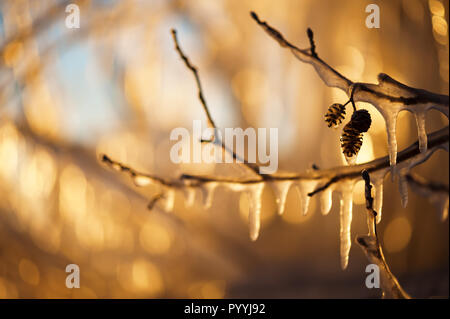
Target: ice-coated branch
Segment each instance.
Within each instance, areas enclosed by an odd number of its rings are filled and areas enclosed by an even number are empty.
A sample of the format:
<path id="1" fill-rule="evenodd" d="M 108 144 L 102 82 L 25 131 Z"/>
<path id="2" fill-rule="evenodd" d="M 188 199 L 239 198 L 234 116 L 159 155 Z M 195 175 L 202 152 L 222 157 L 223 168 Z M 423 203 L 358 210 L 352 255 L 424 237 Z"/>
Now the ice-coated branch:
<path id="1" fill-rule="evenodd" d="M 176 188 L 185 187 L 198 187 L 206 183 L 241 184 L 256 184 L 270 182 L 313 180 L 323 181 L 323 184 L 307 194 L 313 196 L 325 190 L 334 184 L 342 180 L 348 179 L 361 180 L 361 171 L 365 170 L 371 173 L 375 173 L 389 168 L 389 159 L 387 156 L 362 164 L 350 166 L 342 166 L 326 169 L 316 169 L 310 170 L 300 173 L 288 173 L 276 175 L 261 175 L 262 179 L 248 178 L 239 178 L 220 176 L 211 176 L 182 174 L 178 179 L 168 180 L 149 174 L 140 172 L 112 159 L 106 155 L 102 154 L 101 159 L 104 163 L 116 170 L 126 173 L 136 182 L 137 186 L 145 186 L 152 182 L 166 186 Z M 428 135 L 430 147 L 428 157 L 436 150 L 442 147 L 449 142 L 448 127 Z M 399 153 L 399 164 L 414 159 L 421 154 L 418 145 L 417 141 Z"/>
<path id="2" fill-rule="evenodd" d="M 366 163 L 350 166 L 345 166 L 333 168 L 325 171 L 321 171 L 321 174 L 331 176 L 327 182 L 320 186 L 307 195 L 312 196 L 323 191 L 332 185 L 343 179 L 350 179 L 359 178 L 359 175 L 362 170 L 366 170 L 371 173 L 378 172 L 382 170 L 386 170 L 389 166 L 389 157 L 385 156 Z M 429 148 L 425 154 L 420 152 L 419 141 L 417 141 L 398 153 L 398 164 L 410 161 L 416 159 L 425 155 L 426 159 L 435 151 L 441 148 L 445 148 L 445 146 L 449 141 L 449 126 L 428 135 L 428 142 Z M 417 165 L 424 161 L 422 160 Z"/>
<path id="3" fill-rule="evenodd" d="M 311 63 L 327 86 L 340 88 L 348 94 L 354 110 L 357 112 L 355 102 L 360 101 L 370 101 L 383 115 L 386 121 L 389 145 L 389 155 L 363 164 L 322 169 L 317 167 L 298 173 L 260 174 L 259 166 L 241 159 L 232 149 L 228 149 L 217 133 L 209 140 L 200 140 L 204 143 L 212 143 L 223 149 L 252 173 L 251 177 L 207 176 L 183 174 L 176 178 L 164 179 L 154 175 L 139 172 L 104 155 L 100 159 L 114 169 L 128 174 L 137 186 L 158 185 L 161 190 L 151 200 L 149 206 L 150 210 L 160 200 L 165 203 L 164 210 L 171 211 L 174 206 L 175 190 L 184 193 L 186 206 L 190 206 L 194 203 L 197 189 L 201 191 L 205 209 L 212 205 L 214 191 L 218 185 L 223 185 L 231 190 L 247 194 L 250 202 L 249 220 L 250 238 L 256 241 L 260 228 L 261 198 L 263 190 L 267 184 L 275 192 L 278 214 L 282 214 L 285 210 L 286 198 L 290 188 L 296 188 L 301 198 L 301 214 L 307 214 L 310 197 L 321 192 L 320 203 L 322 214 L 328 214 L 332 204 L 332 192 L 337 191 L 341 197 L 340 213 L 341 259 L 341 267 L 346 269 L 351 245 L 352 195 L 354 184 L 361 179 L 361 172 L 365 170 L 372 175 L 375 191 L 373 205 L 378 214 L 374 219 L 376 223 L 380 221 L 383 194 L 383 179 L 388 172 L 398 177 L 402 203 L 405 207 L 408 199 L 406 177 L 411 168 L 424 162 L 438 149 L 443 148 L 448 150 L 449 134 L 448 126 L 427 136 L 424 126 L 426 108 L 436 107 L 448 115 L 448 97 L 443 96 L 408 87 L 383 74 L 379 76 L 380 81 L 378 85 L 352 82 L 336 71 L 318 57 L 313 32 L 308 29 L 310 48 L 302 50 L 287 41 L 278 31 L 259 19 L 256 13 L 251 13 L 254 20 L 273 38 L 283 47 L 289 48 L 297 58 L 304 62 Z M 396 116 L 400 110 L 408 110 L 415 113 L 418 125 L 419 137 L 418 141 L 397 154 L 395 138 L 395 124 Z M 204 96 L 198 71 L 180 47 L 176 31 L 172 29 L 172 36 L 175 43 L 175 49 L 186 66 L 194 75 L 197 86 L 199 99 L 206 114 L 209 126 L 215 130 L 217 128 L 212 118 Z"/>
<path id="4" fill-rule="evenodd" d="M 386 156 L 366 163 L 350 166 L 340 166 L 327 169 L 318 169 L 310 170 L 300 173 L 286 173 L 282 175 L 273 174 L 271 175 L 262 175 L 263 180 L 255 179 L 237 179 L 228 177 L 206 176 L 201 176 L 185 174 L 180 176 L 181 179 L 195 181 L 202 183 L 210 182 L 233 183 L 241 183 L 243 184 L 258 183 L 270 181 L 286 181 L 315 180 L 322 181 L 322 184 L 308 194 L 310 197 L 325 190 L 334 184 L 345 179 L 360 179 L 361 170 L 366 170 L 372 173 L 377 172 L 389 168 L 389 158 Z M 436 150 L 445 146 L 449 142 L 448 126 L 442 129 L 428 135 L 430 149 L 427 155 L 431 155 Z M 419 148 L 419 142 L 417 141 L 401 151 L 398 156 L 399 164 L 415 158 L 421 154 Z"/>
<path id="5" fill-rule="evenodd" d="M 397 162 L 397 153 L 396 124 L 398 113 L 405 110 L 412 112 L 415 116 L 418 130 L 419 144 L 421 152 L 425 152 L 427 148 L 427 136 L 425 126 L 425 114 L 430 109 L 435 109 L 441 112 L 449 118 L 449 96 L 434 93 L 421 89 L 410 87 L 397 81 L 388 75 L 383 73 L 378 74 L 378 84 L 354 82 L 348 79 L 317 56 L 313 39 L 313 33 L 308 29 L 308 35 L 310 42 L 311 48 L 307 49 L 301 49 L 291 43 L 277 30 L 264 21 L 260 20 L 256 13 L 251 12 L 251 16 L 266 32 L 271 37 L 282 47 L 288 48 L 298 60 L 312 65 L 322 80 L 327 86 L 342 89 L 349 97 L 353 96 L 353 102 L 367 102 L 371 104 L 378 110 L 385 120 L 388 142 L 390 165 L 395 166 Z"/>
<path id="6" fill-rule="evenodd" d="M 321 78 L 327 86 L 339 88 L 349 93 L 353 82 L 346 78 L 318 57 L 315 49 L 315 45 L 313 41 L 313 35 L 312 31 L 307 33 L 310 40 L 311 48 L 309 49 L 301 49 L 286 40 L 280 32 L 272 27 L 264 21 L 261 21 L 255 12 L 251 12 L 252 17 L 272 38 L 278 42 L 281 47 L 289 48 L 296 58 L 307 63 L 312 64 Z"/>
<path id="7" fill-rule="evenodd" d="M 394 275 L 393 275 L 388 266 L 385 259 L 382 248 L 378 239 L 376 227 L 376 219 L 377 213 L 373 207 L 373 202 L 374 200 L 371 194 L 372 187 L 369 174 L 365 169 L 361 175 L 365 182 L 365 191 L 366 205 L 368 229 L 369 230 L 368 235 L 360 236 L 356 237 L 356 242 L 360 245 L 371 264 L 378 266 L 380 277 L 380 281 L 382 292 L 382 298 L 408 299 L 411 298 L 403 289 Z"/>

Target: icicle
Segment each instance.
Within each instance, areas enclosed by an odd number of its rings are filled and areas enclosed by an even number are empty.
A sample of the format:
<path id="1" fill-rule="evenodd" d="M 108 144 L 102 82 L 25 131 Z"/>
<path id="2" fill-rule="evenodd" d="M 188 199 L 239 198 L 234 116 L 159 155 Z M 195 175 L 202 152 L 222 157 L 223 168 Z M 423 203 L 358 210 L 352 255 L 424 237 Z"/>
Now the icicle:
<path id="1" fill-rule="evenodd" d="M 137 175 L 135 176 L 134 176 L 133 180 L 136 186 L 141 187 L 148 186 L 152 181 L 149 177 L 141 175 Z"/>
<path id="2" fill-rule="evenodd" d="M 331 208 L 332 204 L 332 190 L 331 186 L 326 189 L 320 194 L 320 206 L 321 212 L 323 215 L 327 215 L 329 212 Z"/>
<path id="3" fill-rule="evenodd" d="M 250 207 L 249 208 L 249 229 L 250 239 L 255 242 L 258 237 L 260 229 L 260 219 L 262 199 L 262 194 L 264 186 L 264 183 L 258 183 L 247 187 L 248 190 L 247 193 L 249 200 Z"/>
<path id="4" fill-rule="evenodd" d="M 398 114 L 398 110 L 390 112 L 387 116 L 384 111 L 382 114 L 385 120 L 386 127 L 387 131 L 388 143 L 388 148 L 390 163 L 391 166 L 396 166 L 397 152 L 396 127 L 397 118 Z"/>
<path id="5" fill-rule="evenodd" d="M 317 181 L 315 180 L 302 180 L 295 184 L 298 194 L 300 198 L 300 211 L 303 216 L 307 215 L 310 199 L 311 197 L 307 195 L 314 190 L 316 185 L 317 185 Z"/>
<path id="6" fill-rule="evenodd" d="M 408 199 L 408 185 L 405 173 L 404 174 L 403 169 L 398 175 L 398 185 L 401 198 L 401 203 L 403 208 L 405 208 L 407 207 Z"/>
<path id="7" fill-rule="evenodd" d="M 374 209 L 377 213 L 376 219 L 376 223 L 380 223 L 382 214 L 383 194 L 383 178 L 379 179 L 377 179 L 373 181 L 374 185 L 374 201 L 373 206 L 374 204 Z"/>
<path id="8" fill-rule="evenodd" d="M 415 114 L 415 115 L 417 127 L 419 144 L 419 148 L 422 153 L 426 152 L 427 148 L 427 135 L 425 126 L 426 112 L 422 111 L 421 111 L 413 113 Z"/>
<path id="9" fill-rule="evenodd" d="M 203 198 L 203 202 L 204 208 L 208 209 L 209 208 L 211 207 L 213 202 L 213 198 L 214 192 L 218 184 L 214 182 L 210 182 L 204 184 L 201 189 L 202 190 Z"/>
<path id="10" fill-rule="evenodd" d="M 195 201 L 196 189 L 192 187 L 186 187 L 184 190 L 185 202 L 185 206 L 187 207 L 191 207 L 194 205 Z"/>
<path id="11" fill-rule="evenodd" d="M 282 215 L 285 209 L 285 207 L 287 195 L 291 186 L 293 182 L 294 181 L 288 180 L 286 181 L 282 181 L 272 182 L 270 183 L 275 194 L 276 198 L 277 207 L 278 215 Z"/>
<path id="12" fill-rule="evenodd" d="M 164 194 L 164 208 L 166 212 L 172 212 L 174 207 L 175 199 L 175 190 L 173 189 L 168 189 Z"/>
<path id="13" fill-rule="evenodd" d="M 340 188 L 341 195 L 340 208 L 340 245 L 341 265 L 342 269 L 346 269 L 348 265 L 349 253 L 351 246 L 351 227 L 352 215 L 353 197 L 353 193 L 354 181 L 342 181 Z"/>

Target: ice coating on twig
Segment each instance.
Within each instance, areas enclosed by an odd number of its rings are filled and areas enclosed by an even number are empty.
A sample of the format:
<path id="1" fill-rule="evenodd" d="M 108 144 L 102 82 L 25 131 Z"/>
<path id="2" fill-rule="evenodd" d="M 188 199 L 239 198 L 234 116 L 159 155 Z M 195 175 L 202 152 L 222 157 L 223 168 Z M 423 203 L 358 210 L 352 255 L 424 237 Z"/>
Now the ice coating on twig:
<path id="1" fill-rule="evenodd" d="M 152 183 L 152 179 L 146 176 L 142 175 L 137 175 L 133 178 L 133 182 L 134 182 L 136 186 L 140 187 L 144 187 L 149 185 Z"/>

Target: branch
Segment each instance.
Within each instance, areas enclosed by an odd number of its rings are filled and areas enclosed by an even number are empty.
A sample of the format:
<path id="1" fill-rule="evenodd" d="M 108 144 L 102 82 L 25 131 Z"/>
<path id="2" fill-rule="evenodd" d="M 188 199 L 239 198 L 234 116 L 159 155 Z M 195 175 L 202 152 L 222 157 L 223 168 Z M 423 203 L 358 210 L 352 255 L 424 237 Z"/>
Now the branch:
<path id="1" fill-rule="evenodd" d="M 214 176 L 205 176 L 182 174 L 178 179 L 170 180 L 166 180 L 153 175 L 137 171 L 119 162 L 112 160 L 107 155 L 102 155 L 101 160 L 114 169 L 126 173 L 133 179 L 148 179 L 155 183 L 174 188 L 189 187 L 201 187 L 204 183 L 243 184 L 251 184 L 262 183 L 270 181 L 285 181 L 290 180 L 294 181 L 309 180 L 327 180 L 324 183 L 308 195 L 312 196 L 326 189 L 335 183 L 345 179 L 360 179 L 362 170 L 373 173 L 389 168 L 389 157 L 387 156 L 362 164 L 350 166 L 340 166 L 328 169 L 319 169 L 309 170 L 302 173 L 288 173 L 281 175 L 261 175 L 262 179 L 248 178 L 247 179 L 228 177 Z M 449 142 L 448 126 L 438 131 L 428 135 L 430 149 L 428 151 L 426 159 L 435 151 Z M 399 164 L 412 159 L 421 154 L 419 149 L 418 140 L 407 148 L 400 152 L 398 158 Z M 137 185 L 141 187 L 146 185 Z"/>
<path id="2" fill-rule="evenodd" d="M 357 237 L 356 242 L 360 245 L 367 257 L 370 263 L 377 265 L 379 269 L 381 277 L 380 279 L 381 283 L 382 295 L 383 298 L 408 299 L 412 298 L 403 290 L 396 278 L 390 270 L 387 264 L 377 235 L 376 226 L 376 217 L 377 213 L 373 208 L 373 198 L 371 194 L 371 190 L 370 177 L 368 172 L 365 169 L 362 173 L 362 177 L 365 182 L 365 192 L 368 228 L 369 232 L 368 235 Z"/>
<path id="3" fill-rule="evenodd" d="M 447 108 L 446 113 L 448 118 L 449 96 L 437 94 L 421 89 L 413 88 L 399 82 L 384 73 L 380 73 L 378 77 L 379 84 L 355 83 L 348 79 L 321 59 L 320 59 L 315 51 L 315 47 L 312 30 L 308 28 L 308 36 L 311 45 L 311 49 L 301 49 L 291 43 L 277 30 L 264 21 L 261 21 L 255 12 L 251 12 L 251 16 L 266 32 L 270 36 L 279 43 L 280 46 L 290 49 L 293 55 L 299 60 L 312 65 L 322 80 L 327 86 L 341 89 L 350 97 L 352 91 L 352 87 L 356 84 L 354 98 L 355 102 L 367 102 L 371 103 L 377 99 L 384 99 L 387 101 L 400 103 L 407 105 L 422 103 L 434 103 L 436 108 Z M 396 89 L 405 96 L 401 96 L 392 93 L 392 88 Z"/>
<path id="4" fill-rule="evenodd" d="M 207 105 L 206 100 L 204 97 L 200 79 L 198 73 L 197 68 L 193 65 L 191 63 L 189 59 L 184 53 L 180 47 L 178 42 L 176 30 L 172 28 L 172 36 L 175 44 L 175 48 L 178 53 L 180 57 L 183 61 L 188 69 L 190 69 L 194 75 L 196 82 L 196 83 L 198 90 L 198 96 L 204 110 L 206 114 L 208 122 L 208 125 L 212 128 L 216 129 L 216 126 L 212 118 Z"/>
<path id="5" fill-rule="evenodd" d="M 252 11 L 251 16 L 267 33 L 271 37 L 278 42 L 281 47 L 289 48 L 296 58 L 303 62 L 312 64 L 321 78 L 327 86 L 340 88 L 346 92 L 350 92 L 350 87 L 354 83 L 332 68 L 329 65 L 319 58 L 315 52 L 315 46 L 311 45 L 311 49 L 301 49 L 286 40 L 280 32 L 272 27 L 264 21 L 260 20 L 256 13 Z M 311 36 L 309 36 L 310 42 L 313 37 L 312 30 L 311 32 Z"/>

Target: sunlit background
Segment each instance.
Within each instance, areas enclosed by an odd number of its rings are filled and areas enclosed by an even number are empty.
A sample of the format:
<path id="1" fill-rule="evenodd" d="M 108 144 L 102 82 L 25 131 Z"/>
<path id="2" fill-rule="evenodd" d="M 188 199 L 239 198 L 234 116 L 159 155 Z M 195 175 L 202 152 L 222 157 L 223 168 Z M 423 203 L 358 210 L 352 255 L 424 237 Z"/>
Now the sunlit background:
<path id="1" fill-rule="evenodd" d="M 261 235 L 255 243 L 248 238 L 246 199 L 219 186 L 211 208 L 203 209 L 200 194 L 193 207 L 187 208 L 182 193 L 176 195 L 174 211 L 166 212 L 158 205 L 151 211 L 146 208 L 155 188 L 137 188 L 128 178 L 101 165 L 98 154 L 105 153 L 133 168 L 165 177 L 176 177 L 182 172 L 239 176 L 243 171 L 227 166 L 175 165 L 169 161 L 170 131 L 177 126 L 191 129 L 194 118 L 207 122 L 197 98 L 194 79 L 174 50 L 170 29 L 176 27 L 182 47 L 198 68 L 213 118 L 219 127 L 278 127 L 279 136 L 279 169 L 299 172 L 314 165 L 324 168 L 345 164 L 339 148 L 340 130 L 328 130 L 322 116 L 330 104 L 348 100 L 342 92 L 325 86 L 311 67 L 301 63 L 264 33 L 248 15 L 252 9 L 301 47 L 307 47 L 306 27 L 313 28 L 319 56 L 353 81 L 376 82 L 377 73 L 384 72 L 409 85 L 448 95 L 449 82 L 448 0 L 359 1 L 305 0 L 196 0 L 72 1 L 0 0 L 0 298 L 226 298 L 230 297 L 347 298 L 379 297 L 381 291 L 364 287 L 367 260 L 359 247 L 352 245 L 348 270 L 340 269 L 338 196 L 328 217 L 321 215 L 314 197 L 307 217 L 301 216 L 296 191 L 290 191 L 284 216 L 277 216 L 273 193 L 267 186 L 264 191 Z M 440 220 L 430 201 L 411 192 L 408 208 L 402 208 L 396 185 L 386 178 L 383 217 L 378 229 L 390 268 L 410 295 L 421 297 L 449 296 L 449 224 Z M 383 119 L 371 105 L 365 105 L 374 119 L 357 161 L 362 163 L 387 154 L 387 141 Z M 428 162 L 413 171 L 432 180 L 448 184 L 448 153 L 439 150 Z M 399 150 L 418 139 L 413 115 L 401 112 L 398 124 Z M 367 232 L 362 184 L 356 184 L 352 237 Z M 366 5 L 376 2 L 380 6 L 381 29 L 365 28 Z M 81 14 L 80 29 L 65 28 L 66 4 L 78 3 Z M 65 267 L 73 262 L 81 269 L 81 289 L 67 289 Z M 428 133 L 447 125 L 448 119 L 431 110 L 426 121 Z"/>

